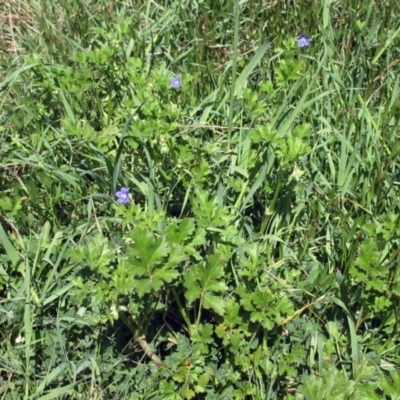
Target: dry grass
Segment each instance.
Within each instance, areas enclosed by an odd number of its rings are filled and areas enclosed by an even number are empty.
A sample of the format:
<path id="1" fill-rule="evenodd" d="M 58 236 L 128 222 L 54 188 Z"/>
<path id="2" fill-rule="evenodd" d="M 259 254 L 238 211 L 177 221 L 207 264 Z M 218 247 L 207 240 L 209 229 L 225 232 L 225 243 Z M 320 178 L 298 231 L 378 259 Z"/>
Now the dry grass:
<path id="1" fill-rule="evenodd" d="M 0 21 L 1 25 L 0 30 L 0 43 L 1 53 L 16 54 L 20 52 L 21 48 L 18 42 L 19 35 L 23 33 L 25 28 L 32 25 L 35 19 L 35 13 L 31 6 L 25 1 L 11 0 L 9 1 L 0 1 Z"/>

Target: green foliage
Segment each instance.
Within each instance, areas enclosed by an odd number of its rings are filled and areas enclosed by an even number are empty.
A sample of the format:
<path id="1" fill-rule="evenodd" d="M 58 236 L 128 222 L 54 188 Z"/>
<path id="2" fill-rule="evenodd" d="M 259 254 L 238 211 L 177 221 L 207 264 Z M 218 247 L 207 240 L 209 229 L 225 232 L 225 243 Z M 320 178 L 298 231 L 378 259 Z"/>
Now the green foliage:
<path id="1" fill-rule="evenodd" d="M 399 244 L 398 225 L 399 86 L 398 11 L 390 2 L 277 2 L 266 7 L 255 2 L 124 2 L 47 0 L 28 5 L 17 0 L 0 8 L 7 20 L 2 25 L 0 163 L 0 323 L 0 395 L 6 399 L 306 399 L 399 399 Z M 131 196 L 126 204 L 116 203 L 115 192 L 122 187 L 128 188 Z M 311 36 L 311 46 L 300 49 L 295 39 L 300 32 Z M 173 75 L 183 78 L 180 89 L 169 86 Z"/>
<path id="2" fill-rule="evenodd" d="M 322 377 L 311 376 L 306 378 L 304 384 L 299 387 L 299 394 L 304 396 L 303 398 L 312 400 L 321 399 L 359 399 L 376 399 L 383 398 L 376 393 L 377 384 L 375 382 L 371 382 L 371 378 L 373 371 L 367 371 L 363 381 L 363 379 L 359 379 L 355 381 L 348 379 L 344 373 L 335 369 L 328 369 L 323 371 Z"/>

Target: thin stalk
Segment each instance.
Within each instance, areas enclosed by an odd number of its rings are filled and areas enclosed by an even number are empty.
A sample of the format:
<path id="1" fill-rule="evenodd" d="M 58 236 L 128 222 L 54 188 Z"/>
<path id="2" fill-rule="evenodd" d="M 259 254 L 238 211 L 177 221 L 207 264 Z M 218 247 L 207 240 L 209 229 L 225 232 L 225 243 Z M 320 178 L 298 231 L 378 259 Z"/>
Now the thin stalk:
<path id="1" fill-rule="evenodd" d="M 237 70 L 238 46 L 239 19 L 239 0 L 235 0 L 235 8 L 234 13 L 235 17 L 234 38 L 233 49 L 232 72 L 232 81 L 230 91 L 230 107 L 229 111 L 228 124 L 227 151 L 230 151 L 231 147 L 232 128 L 233 122 L 233 118 L 235 95 L 234 96 Z"/>

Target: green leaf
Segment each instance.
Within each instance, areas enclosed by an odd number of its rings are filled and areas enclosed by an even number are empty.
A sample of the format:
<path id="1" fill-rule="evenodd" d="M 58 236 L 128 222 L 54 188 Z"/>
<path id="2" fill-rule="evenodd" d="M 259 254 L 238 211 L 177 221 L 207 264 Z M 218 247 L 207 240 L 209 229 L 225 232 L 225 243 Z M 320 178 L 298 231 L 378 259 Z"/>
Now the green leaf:
<path id="1" fill-rule="evenodd" d="M 0 241 L 6 251 L 6 252 L 14 267 L 17 267 L 18 265 L 22 260 L 18 253 L 17 252 L 12 245 L 1 223 L 0 224 Z"/>
<path id="2" fill-rule="evenodd" d="M 198 260 L 202 259 L 201 258 L 199 252 L 198 253 L 197 247 L 202 246 L 205 244 L 206 238 L 206 233 L 205 229 L 201 228 L 198 228 L 195 233 L 190 242 L 184 245 L 184 251 L 189 254 L 193 256 Z"/>
<path id="3" fill-rule="evenodd" d="M 200 298 L 202 291 L 200 285 L 197 280 L 196 273 L 196 267 L 194 267 L 186 273 L 184 280 L 184 285 L 186 288 L 185 296 L 186 298 L 189 302 L 193 302 L 198 299 L 200 299 Z"/>
<path id="4" fill-rule="evenodd" d="M 171 225 L 167 227 L 165 233 L 167 238 L 170 243 L 182 244 L 189 240 L 195 229 L 195 223 L 193 219 L 189 218 L 184 218 L 186 219 L 181 220 L 178 225 Z"/>
<path id="5" fill-rule="evenodd" d="M 213 295 L 208 292 L 203 294 L 202 300 L 202 304 L 205 309 L 213 309 L 217 314 L 222 315 L 224 314 L 225 308 L 225 303 L 224 299 L 218 296 Z"/>
<path id="6" fill-rule="evenodd" d="M 187 290 L 185 294 L 188 301 L 192 302 L 199 299 L 201 303 L 206 309 L 212 309 L 219 314 L 222 315 L 225 307 L 225 302 L 221 297 L 215 296 L 215 293 L 225 292 L 228 287 L 222 279 L 224 275 L 224 266 L 220 254 L 213 254 L 208 259 L 207 266 L 198 265 L 189 270 L 185 276 L 185 280 L 184 284 Z"/>
<path id="7" fill-rule="evenodd" d="M 136 275 L 141 276 L 147 275 L 151 276 L 152 268 L 169 254 L 169 248 L 166 242 L 165 242 L 160 238 L 155 238 L 152 233 L 146 230 L 136 229 L 131 234 L 134 243 L 128 247 L 128 254 L 134 257 L 133 263 L 136 267 L 134 271 L 133 271 Z"/>

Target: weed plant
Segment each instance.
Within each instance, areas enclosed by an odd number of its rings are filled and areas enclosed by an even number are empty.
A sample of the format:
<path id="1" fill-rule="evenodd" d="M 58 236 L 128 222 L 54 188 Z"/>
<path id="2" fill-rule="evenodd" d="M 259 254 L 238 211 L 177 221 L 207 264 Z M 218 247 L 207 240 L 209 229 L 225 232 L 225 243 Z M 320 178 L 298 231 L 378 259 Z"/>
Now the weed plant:
<path id="1" fill-rule="evenodd" d="M 400 273 L 399 218 L 399 155 L 400 5 L 397 1 L 315 0 L 294 1 L 106 0 L 12 0 L 1 3 L 0 69 L 0 398 L 12 400 L 78 399 L 165 400 L 295 399 L 320 400 L 400 399 L 399 318 Z"/>

